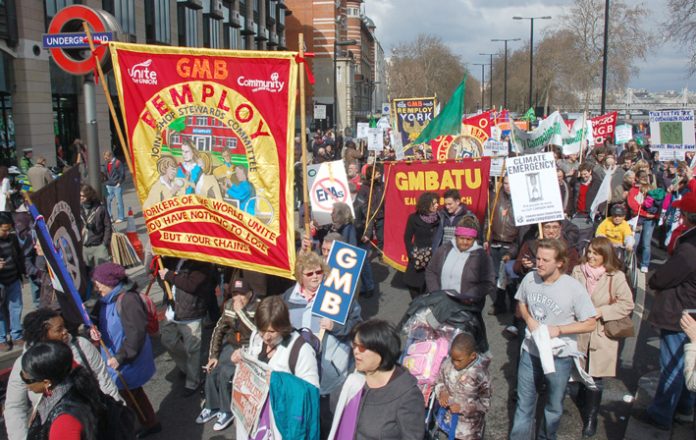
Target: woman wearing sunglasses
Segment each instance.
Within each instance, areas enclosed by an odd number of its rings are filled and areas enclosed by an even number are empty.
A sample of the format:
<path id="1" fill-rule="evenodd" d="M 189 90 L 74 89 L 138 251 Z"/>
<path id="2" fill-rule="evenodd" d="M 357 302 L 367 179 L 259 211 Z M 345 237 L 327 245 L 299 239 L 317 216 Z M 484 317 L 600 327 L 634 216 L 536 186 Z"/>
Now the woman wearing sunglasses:
<path id="1" fill-rule="evenodd" d="M 99 352 L 86 338 L 71 336 L 66 329 L 64 320 L 58 312 L 47 308 L 41 308 L 27 314 L 22 322 L 27 349 L 41 342 L 51 341 L 62 342 L 68 345 L 73 353 L 73 357 L 77 363 L 92 371 L 98 381 L 101 391 L 117 400 L 122 401 L 117 389 L 108 372 Z M 40 395 L 29 392 L 21 378 L 20 373 L 22 369 L 22 355 L 14 363 L 8 382 L 4 410 L 5 426 L 9 440 L 22 440 L 26 439 L 31 409 L 39 401 Z"/>
<path id="2" fill-rule="evenodd" d="M 342 385 L 352 367 L 352 362 L 350 342 L 350 331 L 362 320 L 360 306 L 357 301 L 353 301 L 346 322 L 342 325 L 326 318 L 321 318 L 312 314 L 312 310 L 317 292 L 329 270 L 320 255 L 306 252 L 299 255 L 297 259 L 295 271 L 297 281 L 296 285 L 285 292 L 283 298 L 288 307 L 290 316 L 290 322 L 294 328 L 307 328 L 318 337 L 323 329 L 324 333 L 321 343 L 320 413 L 322 437 L 326 436 L 330 429 L 332 417 L 330 406 L 330 394 Z"/>
<path id="3" fill-rule="evenodd" d="M 357 325 L 353 331 L 352 345 L 356 372 L 350 375 L 343 386 L 338 402 L 329 439 L 390 440 L 419 440 L 423 439 L 425 414 L 423 395 L 417 387 L 417 380 L 404 368 L 397 364 L 401 351 L 399 335 L 391 324 L 383 320 L 371 319 Z"/>
<path id="4" fill-rule="evenodd" d="M 96 439 L 97 415 L 101 406 L 95 391 L 99 386 L 93 376 L 82 366 L 74 366 L 73 355 L 69 347 L 61 341 L 47 341 L 35 344 L 25 352 L 22 358 L 22 369 L 20 376 L 29 392 L 40 394 L 42 398 L 32 414 L 27 439 L 70 440 L 89 440 Z"/>

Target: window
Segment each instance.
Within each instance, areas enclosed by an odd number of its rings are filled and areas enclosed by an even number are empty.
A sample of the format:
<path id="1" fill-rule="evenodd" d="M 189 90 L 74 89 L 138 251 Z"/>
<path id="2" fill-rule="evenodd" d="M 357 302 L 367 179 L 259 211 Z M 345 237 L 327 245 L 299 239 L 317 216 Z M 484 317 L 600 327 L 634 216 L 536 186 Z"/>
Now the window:
<path id="1" fill-rule="evenodd" d="M 171 44 L 171 23 L 170 4 L 169 0 L 147 0 L 145 4 L 146 35 L 147 43 L 152 44 L 156 43 L 165 44 Z"/>
<path id="2" fill-rule="evenodd" d="M 136 35 L 135 20 L 135 11 L 134 0 L 103 0 L 103 9 L 113 14 L 119 23 L 125 34 Z"/>
<path id="3" fill-rule="evenodd" d="M 347 9 L 347 15 L 351 17 L 358 17 L 360 16 L 360 12 L 359 8 L 349 7 Z"/>
<path id="4" fill-rule="evenodd" d="M 208 118 L 204 116 L 200 116 L 196 117 L 196 125 L 200 127 L 203 127 L 208 126 Z"/>
<path id="5" fill-rule="evenodd" d="M 74 0 L 45 0 L 45 23 L 47 29 L 51 20 L 59 10 L 74 3 Z"/>
<path id="6" fill-rule="evenodd" d="M 178 21 L 178 45 L 192 47 L 198 46 L 198 39 L 197 16 L 196 10 L 194 10 L 183 5 L 178 5 L 177 17 Z"/>
<path id="7" fill-rule="evenodd" d="M 221 48 L 220 40 L 221 24 L 220 20 L 214 18 L 208 14 L 204 14 L 204 47 L 213 48 Z"/>
<path id="8" fill-rule="evenodd" d="M 238 49 L 239 45 L 239 40 L 240 36 L 239 29 L 236 28 L 229 25 L 224 25 L 225 30 L 224 39 L 224 49 Z"/>
<path id="9" fill-rule="evenodd" d="M 170 139 L 170 143 L 173 144 L 180 144 L 181 138 L 180 140 L 180 135 L 177 133 L 173 133 L 175 134 L 171 134 Z"/>
<path id="10" fill-rule="evenodd" d="M 237 144 L 237 139 L 233 137 L 229 137 L 226 141 L 227 141 L 227 147 L 231 149 L 232 149 L 236 148 Z"/>

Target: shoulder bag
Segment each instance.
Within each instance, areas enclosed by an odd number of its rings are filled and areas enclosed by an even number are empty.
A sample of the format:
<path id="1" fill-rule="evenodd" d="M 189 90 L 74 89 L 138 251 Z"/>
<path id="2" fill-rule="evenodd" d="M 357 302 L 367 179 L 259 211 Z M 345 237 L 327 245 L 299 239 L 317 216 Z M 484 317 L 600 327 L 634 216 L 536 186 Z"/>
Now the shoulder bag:
<path id="1" fill-rule="evenodd" d="M 616 340 L 628 337 L 632 337 L 635 336 L 635 331 L 633 322 L 630 316 L 628 316 L 615 320 L 604 321 L 604 332 L 608 338 Z M 610 296 L 609 305 L 616 303 L 616 299 L 612 294 L 612 287 L 613 275 L 609 279 L 609 298 Z"/>

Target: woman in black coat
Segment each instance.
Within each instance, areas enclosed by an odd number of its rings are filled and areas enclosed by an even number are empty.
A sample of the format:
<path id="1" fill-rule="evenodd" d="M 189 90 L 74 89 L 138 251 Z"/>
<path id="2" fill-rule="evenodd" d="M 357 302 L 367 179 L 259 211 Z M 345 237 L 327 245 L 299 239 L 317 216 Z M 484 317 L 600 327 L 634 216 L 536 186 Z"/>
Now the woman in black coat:
<path id="1" fill-rule="evenodd" d="M 433 237 L 438 228 L 439 218 L 437 214 L 439 196 L 433 192 L 424 192 L 418 199 L 416 207 L 416 212 L 411 214 L 407 221 L 404 236 L 405 247 L 408 258 L 408 263 L 404 278 L 404 282 L 408 287 L 412 299 L 425 292 L 425 267 L 417 269 L 415 265 L 416 255 L 421 254 L 425 248 L 432 253 L 432 247 Z"/>

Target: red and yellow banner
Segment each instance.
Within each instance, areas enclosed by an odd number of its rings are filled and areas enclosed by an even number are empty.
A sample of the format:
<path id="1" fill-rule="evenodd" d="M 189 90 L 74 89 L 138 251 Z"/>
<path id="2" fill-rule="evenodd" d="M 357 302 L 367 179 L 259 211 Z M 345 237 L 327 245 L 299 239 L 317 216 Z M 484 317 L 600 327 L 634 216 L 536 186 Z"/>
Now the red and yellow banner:
<path id="1" fill-rule="evenodd" d="M 229 51 L 110 43 L 116 81 L 136 185 L 153 251 L 157 254 L 190 258 L 292 278 L 295 255 L 292 182 L 293 178 L 292 153 L 298 68 L 294 52 Z"/>
<path id="2" fill-rule="evenodd" d="M 385 164 L 386 187 L 385 202 L 385 218 L 384 243 L 384 261 L 399 271 L 405 271 L 408 261 L 405 248 L 404 235 L 408 215 L 414 212 L 418 198 L 423 192 L 434 192 L 440 195 L 440 205 L 445 191 L 452 188 L 459 190 L 462 202 L 483 222 L 486 210 L 490 169 L 490 157 L 476 159 L 450 160 L 444 162 L 436 161 L 407 163 L 403 162 L 394 162 Z"/>
<path id="3" fill-rule="evenodd" d="M 501 132 L 505 130 L 500 126 L 505 123 L 509 131 L 508 110 L 497 111 L 491 110 L 462 120 L 461 130 L 458 136 L 447 135 L 438 137 L 430 141 L 431 146 L 434 159 L 440 160 L 478 157 L 482 155 L 484 143 L 492 136 L 492 127 L 498 127 Z"/>

